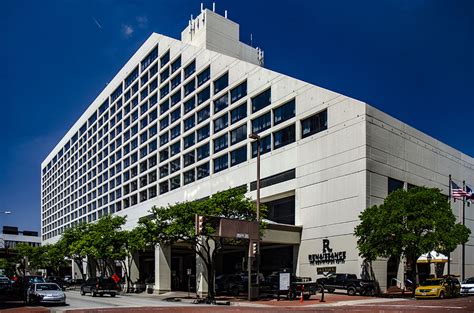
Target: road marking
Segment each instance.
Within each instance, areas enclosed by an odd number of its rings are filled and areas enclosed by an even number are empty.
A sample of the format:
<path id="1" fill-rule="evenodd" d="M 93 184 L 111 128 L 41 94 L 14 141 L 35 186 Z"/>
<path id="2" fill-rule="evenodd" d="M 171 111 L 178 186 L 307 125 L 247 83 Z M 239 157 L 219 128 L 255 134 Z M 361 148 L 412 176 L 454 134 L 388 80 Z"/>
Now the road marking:
<path id="1" fill-rule="evenodd" d="M 396 304 L 384 304 L 372 305 L 368 304 L 364 305 L 365 304 L 355 305 L 357 306 L 366 306 L 375 307 L 373 306 L 379 307 L 383 307 L 381 306 L 388 307 L 405 307 L 410 306 L 408 307 L 423 308 L 429 308 L 456 309 L 465 309 L 468 307 L 464 307 L 444 306 L 438 306 L 418 305 L 412 305 L 406 304 L 408 305 Z"/>

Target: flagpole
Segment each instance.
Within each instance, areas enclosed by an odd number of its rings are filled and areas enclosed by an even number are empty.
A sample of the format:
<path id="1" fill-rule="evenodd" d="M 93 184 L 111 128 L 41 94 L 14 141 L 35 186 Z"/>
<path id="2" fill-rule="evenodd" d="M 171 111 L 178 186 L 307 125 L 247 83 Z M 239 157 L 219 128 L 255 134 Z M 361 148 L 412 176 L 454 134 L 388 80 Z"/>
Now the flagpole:
<path id="1" fill-rule="evenodd" d="M 449 174 L 449 201 L 448 199 L 450 208 L 451 210 L 451 174 Z M 450 275 L 450 261 L 451 263 L 450 256 L 450 251 L 448 254 L 448 275 Z"/>
<path id="2" fill-rule="evenodd" d="M 462 279 L 464 282 L 465 276 L 465 243 L 463 243 L 462 246 Z M 465 225 L 465 209 L 466 197 L 463 197 L 462 216 L 462 221 L 464 227 Z M 463 179 L 463 190 L 466 191 L 465 179 L 464 181 Z"/>

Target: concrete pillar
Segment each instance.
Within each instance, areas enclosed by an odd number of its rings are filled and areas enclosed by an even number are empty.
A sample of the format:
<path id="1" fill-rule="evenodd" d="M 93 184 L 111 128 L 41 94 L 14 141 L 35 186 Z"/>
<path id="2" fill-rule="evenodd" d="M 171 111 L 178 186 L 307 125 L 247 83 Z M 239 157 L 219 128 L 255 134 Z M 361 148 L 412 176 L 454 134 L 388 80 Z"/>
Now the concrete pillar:
<path id="1" fill-rule="evenodd" d="M 171 246 L 165 245 L 155 245 L 155 283 L 154 288 L 155 292 L 159 293 L 165 293 L 171 291 Z"/>

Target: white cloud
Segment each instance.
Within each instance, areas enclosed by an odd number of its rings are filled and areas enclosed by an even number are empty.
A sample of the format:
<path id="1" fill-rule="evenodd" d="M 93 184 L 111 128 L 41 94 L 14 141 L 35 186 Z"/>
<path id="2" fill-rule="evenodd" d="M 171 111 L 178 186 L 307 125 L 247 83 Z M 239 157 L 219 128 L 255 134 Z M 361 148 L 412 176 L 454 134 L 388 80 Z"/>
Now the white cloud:
<path id="1" fill-rule="evenodd" d="M 130 38 L 134 32 L 134 30 L 132 26 L 127 24 L 126 24 L 122 26 L 122 34 L 123 34 L 125 38 Z"/>
<path id="2" fill-rule="evenodd" d="M 137 24 L 139 28 L 147 28 L 148 24 L 148 18 L 145 16 L 140 16 L 136 17 Z"/>

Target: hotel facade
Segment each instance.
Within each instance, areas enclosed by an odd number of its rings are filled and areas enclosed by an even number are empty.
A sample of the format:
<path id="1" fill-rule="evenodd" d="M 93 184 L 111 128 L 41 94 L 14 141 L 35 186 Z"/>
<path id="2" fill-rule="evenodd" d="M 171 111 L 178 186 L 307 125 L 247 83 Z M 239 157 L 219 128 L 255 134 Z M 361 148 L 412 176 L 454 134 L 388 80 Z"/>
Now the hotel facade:
<path id="1" fill-rule="evenodd" d="M 248 136 L 253 132 L 261 137 L 261 200 L 268 208 L 269 227 L 262 239 L 261 254 L 261 271 L 267 274 L 285 268 L 314 279 L 327 271 L 362 274 L 363 259 L 359 255 L 353 233 L 360 214 L 366 207 L 381 203 L 392 190 L 414 186 L 436 187 L 448 194 L 448 175 L 460 186 L 463 180 L 474 183 L 474 159 L 444 144 L 365 103 L 273 71 L 263 67 L 263 51 L 240 42 L 238 24 L 205 8 L 196 18 L 191 19 L 178 40 L 154 33 L 144 43 L 74 124 L 41 164 L 42 244 L 53 243 L 59 239 L 64 230 L 81 222 L 93 222 L 108 214 L 127 216 L 126 228 L 133 229 L 140 217 L 148 215 L 151 207 L 204 198 L 227 188 L 247 185 L 249 196 L 255 199 L 256 163 L 257 145 Z M 161 292 L 182 288 L 190 267 L 198 282 L 198 288 L 203 289 L 201 273 L 196 268 L 196 256 L 178 245 L 157 248 L 135 257 L 134 278 L 154 277 L 155 289 Z M 382 289 L 404 279 L 407 265 L 381 258 L 372 265 L 375 275 Z M 218 272 L 227 273 L 244 270 L 245 249 L 224 250 L 219 260 Z M 474 243 L 472 235 L 465 249 L 466 277 L 474 276 Z M 461 247 L 451 254 L 451 273 L 461 274 Z M 451 204 L 459 221 L 463 218 L 461 200 Z M 466 210 L 465 225 L 472 230 L 474 216 L 471 210 Z M 320 256 L 332 250 L 332 257 Z"/>

